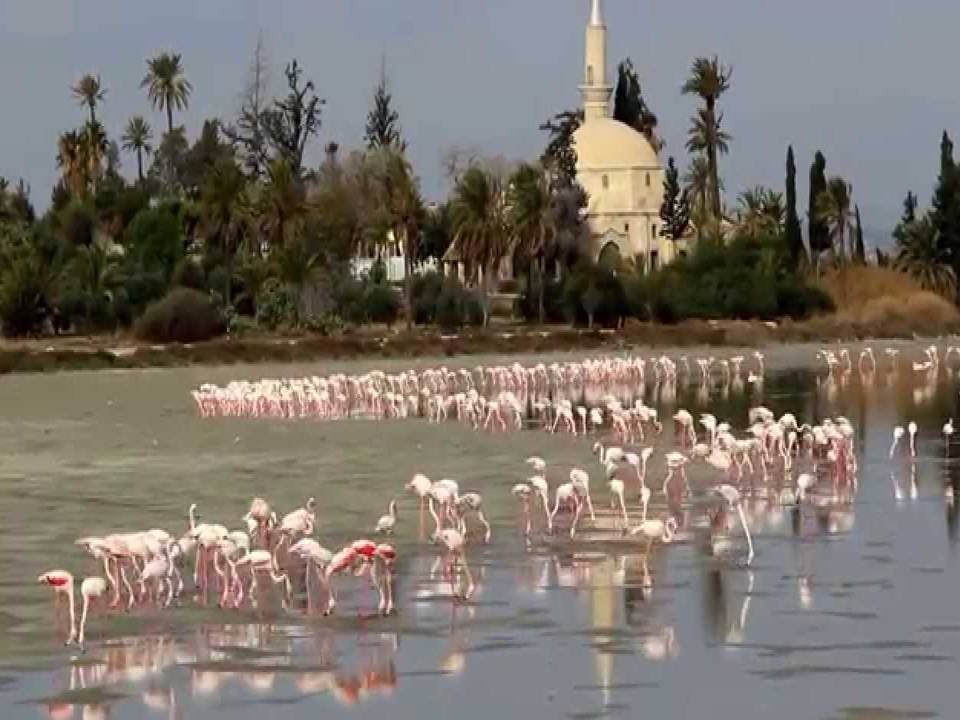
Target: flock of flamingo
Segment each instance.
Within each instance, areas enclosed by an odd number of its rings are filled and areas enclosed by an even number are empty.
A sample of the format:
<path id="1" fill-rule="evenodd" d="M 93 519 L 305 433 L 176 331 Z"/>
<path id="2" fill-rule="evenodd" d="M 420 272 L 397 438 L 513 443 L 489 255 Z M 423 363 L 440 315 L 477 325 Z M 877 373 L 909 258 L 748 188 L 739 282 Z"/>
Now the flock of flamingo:
<path id="1" fill-rule="evenodd" d="M 655 543 L 669 544 L 699 523 L 680 507 L 707 506 L 704 516 L 717 554 L 732 552 L 731 533 L 738 525 L 747 548 L 742 561 L 749 566 L 757 554 L 744 505 L 745 498 L 798 509 L 820 495 L 852 499 L 858 472 L 852 422 L 842 416 L 804 425 L 790 412 L 779 416 L 763 406 L 750 408 L 745 431 L 738 437 L 731 423 L 679 409 L 671 416 L 672 438 L 667 440 L 657 409 L 643 403 L 646 383 L 670 383 L 699 373 L 702 383 L 714 378 L 725 384 L 763 382 L 764 356 L 756 352 L 748 369 L 744 357 L 695 359 L 695 366 L 686 358 L 605 357 L 528 367 L 517 364 L 453 370 L 447 368 L 232 383 L 223 388 L 207 384 L 192 393 L 201 416 L 334 419 L 423 417 L 433 424 L 453 419 L 478 430 L 501 431 L 539 426 L 549 432 L 589 438 L 610 500 L 610 511 L 593 506 L 590 471 L 580 466 L 561 470 L 558 478 L 542 457 L 526 458 L 527 479 L 509 488 L 521 513 L 520 530 L 527 541 L 558 542 L 561 527 L 570 541 L 638 543 L 648 555 Z M 142 604 L 166 608 L 183 595 L 185 566 L 192 555 L 194 588 L 204 604 L 213 591 L 221 608 L 237 609 L 276 587 L 284 607 L 302 591 L 308 611 L 334 612 L 337 578 L 348 575 L 366 579 L 379 596 L 378 614 L 389 615 L 395 611 L 393 579 L 398 552 L 391 543 L 360 538 L 331 552 L 316 539 L 318 506 L 314 498 L 281 517 L 264 498 L 254 498 L 238 529 L 201 521 L 195 504 L 187 512 L 185 533 L 172 533 L 158 528 L 77 539 L 76 544 L 103 566 L 103 576 L 88 577 L 79 583 L 80 618 L 76 620 L 76 580 L 65 570 L 46 571 L 37 579 L 69 603 L 69 643 L 84 647 L 89 611 L 94 602 L 128 610 Z M 457 481 L 415 474 L 403 488 L 418 499 L 421 517 L 433 518 L 432 540 L 443 549 L 442 571 L 455 601 L 469 600 L 475 587 L 467 556 L 468 542 L 490 543 L 492 532 L 481 493 L 461 491 Z M 386 539 L 398 529 L 398 503 L 395 497 L 370 531 Z M 916 458 L 916 423 L 895 430 L 889 457 L 894 458 L 908 434 L 907 454 Z M 853 367 L 848 350 L 819 352 L 831 374 Z M 925 350 L 924 371 L 940 366 L 936 347 Z M 858 358 L 861 370 L 877 367 L 869 347 Z M 703 466 L 703 482 L 691 484 L 687 471 Z M 663 466 L 662 478 L 647 472 L 655 461 Z M 942 429 L 948 443 L 953 433 L 952 419 Z M 575 405 L 568 397 L 578 393 L 585 402 Z M 897 352 L 886 351 L 895 365 Z M 326 602 L 313 603 L 319 593 Z M 627 391 L 634 402 L 623 402 Z"/>

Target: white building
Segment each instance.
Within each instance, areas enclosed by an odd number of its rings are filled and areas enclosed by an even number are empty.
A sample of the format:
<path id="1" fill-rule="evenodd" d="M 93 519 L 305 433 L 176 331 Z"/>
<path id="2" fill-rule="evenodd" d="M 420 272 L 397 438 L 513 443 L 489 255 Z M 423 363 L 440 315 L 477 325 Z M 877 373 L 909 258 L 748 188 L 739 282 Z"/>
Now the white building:
<path id="1" fill-rule="evenodd" d="M 604 262 L 620 257 L 624 259 L 641 258 L 649 270 L 671 261 L 678 250 L 673 241 L 662 236 L 662 222 L 659 215 L 663 197 L 664 169 L 656 150 L 646 136 L 611 117 L 610 101 L 612 93 L 607 58 L 607 30 L 602 16 L 600 0 L 592 0 L 592 12 L 586 31 L 584 81 L 580 88 L 583 100 L 584 122 L 574 135 L 574 144 L 577 155 L 577 179 L 590 197 L 586 212 L 592 255 Z"/>

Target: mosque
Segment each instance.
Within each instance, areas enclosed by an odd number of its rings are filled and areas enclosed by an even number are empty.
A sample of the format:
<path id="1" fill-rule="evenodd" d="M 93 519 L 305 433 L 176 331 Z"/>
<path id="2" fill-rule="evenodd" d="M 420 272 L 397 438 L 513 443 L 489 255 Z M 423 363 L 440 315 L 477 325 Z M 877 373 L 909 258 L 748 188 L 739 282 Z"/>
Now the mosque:
<path id="1" fill-rule="evenodd" d="M 607 57 L 607 29 L 603 19 L 600 0 L 592 0 L 592 9 L 586 33 L 584 79 L 580 88 L 583 104 L 584 122 L 574 135 L 574 145 L 577 155 L 577 179 L 589 196 L 586 218 L 590 234 L 589 243 L 593 256 L 605 264 L 613 264 L 619 259 L 642 259 L 645 268 L 652 269 L 671 261 L 676 254 L 685 252 L 687 238 L 676 243 L 662 234 L 660 212 L 663 196 L 664 168 L 656 150 L 645 135 L 611 117 L 611 85 Z"/>

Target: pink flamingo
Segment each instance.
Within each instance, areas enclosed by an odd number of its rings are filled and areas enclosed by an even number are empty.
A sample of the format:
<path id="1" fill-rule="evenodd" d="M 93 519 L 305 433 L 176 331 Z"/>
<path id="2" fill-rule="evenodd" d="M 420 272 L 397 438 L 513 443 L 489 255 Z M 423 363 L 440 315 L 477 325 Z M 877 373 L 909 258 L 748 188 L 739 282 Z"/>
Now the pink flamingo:
<path id="1" fill-rule="evenodd" d="M 257 497 L 252 500 L 249 510 L 242 518 L 245 522 L 252 521 L 256 523 L 256 534 L 265 548 L 268 543 L 268 536 L 269 528 L 272 512 L 269 503 L 261 497 Z"/>
<path id="2" fill-rule="evenodd" d="M 460 532 L 452 528 L 445 528 L 438 533 L 435 540 L 445 548 L 446 560 L 445 571 L 451 586 L 451 591 L 454 597 L 458 597 L 465 600 L 470 598 L 475 588 L 474 582 L 465 555 L 465 539 Z M 458 592 L 457 581 L 458 571 L 461 566 L 467 581 L 467 589 L 461 596 Z"/>
<path id="3" fill-rule="evenodd" d="M 334 576 L 339 575 L 352 570 L 355 566 L 359 559 L 359 555 L 353 547 L 348 546 L 343 548 L 334 554 L 327 565 L 324 574 L 324 580 L 328 590 L 328 600 L 327 607 L 324 614 L 329 615 L 333 613 L 336 605 L 336 597 L 333 582 Z"/>
<path id="4" fill-rule="evenodd" d="M 334 556 L 332 552 L 322 546 L 315 540 L 311 538 L 304 538 L 294 543 L 290 548 L 290 553 L 304 561 L 306 565 L 305 574 L 306 591 L 309 611 L 312 602 L 311 597 L 311 577 L 314 573 L 326 589 L 325 575 L 323 571 L 330 563 Z"/>
<path id="5" fill-rule="evenodd" d="M 78 630 L 76 622 L 74 588 L 75 582 L 71 573 L 63 570 L 53 570 L 38 576 L 38 583 L 46 585 L 53 588 L 58 598 L 64 594 L 69 604 L 70 626 L 70 633 L 66 645 L 76 642 L 82 648 L 85 643 L 85 630 L 90 606 L 93 601 L 101 598 L 107 593 L 107 584 L 105 580 L 99 577 L 88 577 L 81 583 L 80 590 L 82 601 L 82 611 Z"/>

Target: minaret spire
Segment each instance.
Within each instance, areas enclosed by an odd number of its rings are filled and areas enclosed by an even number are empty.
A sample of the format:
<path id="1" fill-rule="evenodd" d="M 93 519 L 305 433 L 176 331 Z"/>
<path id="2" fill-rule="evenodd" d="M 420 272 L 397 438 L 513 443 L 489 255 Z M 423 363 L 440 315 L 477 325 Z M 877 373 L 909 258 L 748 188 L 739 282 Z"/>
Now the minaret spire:
<path id="1" fill-rule="evenodd" d="M 590 24 L 594 26 L 603 26 L 603 22 L 601 8 L 601 0 L 592 0 L 592 8 Z"/>
<path id="2" fill-rule="evenodd" d="M 603 21 L 600 0 L 592 0 L 590 21 L 586 28 L 585 61 L 585 74 L 581 92 L 583 99 L 585 121 L 609 117 L 609 103 L 613 88 L 607 83 L 607 48 L 606 27 Z"/>

